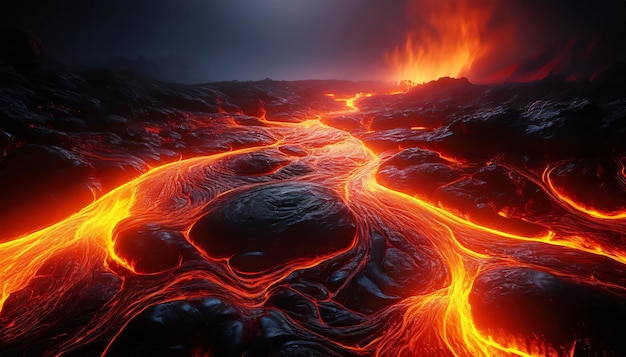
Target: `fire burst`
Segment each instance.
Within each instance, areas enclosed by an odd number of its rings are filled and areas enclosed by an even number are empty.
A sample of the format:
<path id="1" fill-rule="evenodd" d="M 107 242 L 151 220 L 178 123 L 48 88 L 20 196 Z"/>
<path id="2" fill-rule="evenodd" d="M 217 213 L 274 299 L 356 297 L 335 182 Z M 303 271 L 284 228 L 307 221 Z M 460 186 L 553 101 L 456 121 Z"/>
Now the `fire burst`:
<path id="1" fill-rule="evenodd" d="M 431 3 L 413 1 L 406 11 L 411 14 L 427 14 L 426 24 L 422 24 L 421 28 L 414 33 L 408 32 L 405 45 L 396 47 L 385 57 L 394 70 L 397 81 L 409 81 L 415 84 L 421 84 L 444 77 L 451 77 L 455 78 L 469 76 L 474 60 L 483 55 L 487 45 L 481 41 L 491 15 L 491 10 L 485 7 L 471 6 L 469 1 L 447 1 Z"/>

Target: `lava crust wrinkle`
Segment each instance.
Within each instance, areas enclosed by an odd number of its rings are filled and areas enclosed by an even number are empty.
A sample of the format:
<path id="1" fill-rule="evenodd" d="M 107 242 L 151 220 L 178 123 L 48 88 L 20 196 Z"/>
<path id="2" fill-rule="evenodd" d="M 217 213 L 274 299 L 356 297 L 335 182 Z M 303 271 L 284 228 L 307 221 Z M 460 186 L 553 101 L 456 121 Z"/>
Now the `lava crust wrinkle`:
<path id="1" fill-rule="evenodd" d="M 290 182 L 261 185 L 230 192 L 213 200 L 206 209 L 209 212 L 195 223 L 189 233 L 189 239 L 211 258 L 226 258 L 232 268 L 236 271 L 247 273 L 261 272 L 297 261 L 308 264 L 322 256 L 334 255 L 350 247 L 355 239 L 356 225 L 353 215 L 338 195 L 333 191 L 317 184 Z"/>
<path id="2" fill-rule="evenodd" d="M 626 153 L 622 120 L 626 100 L 611 93 L 625 81 L 578 84 L 550 82 L 488 87 L 450 78 L 411 89 L 408 93 L 369 95 L 349 83 L 307 81 L 291 83 L 269 81 L 192 86 L 174 86 L 92 73 L 78 88 L 103 102 L 102 107 L 70 111 L 81 118 L 52 120 L 61 109 L 38 108 L 30 120 L 27 114 L 40 102 L 21 106 L 12 126 L 0 127 L 0 144 L 7 154 L 0 159 L 1 208 L 46 202 L 53 211 L 58 197 L 94 189 L 95 200 L 65 219 L 40 230 L 41 222 L 8 222 L 12 215 L 0 217 L 7 229 L 0 234 L 0 356 L 116 356 L 139 355 L 194 356 L 414 356 L 497 357 L 626 355 L 626 273 L 624 192 Z M 49 170 L 60 171 L 48 178 L 61 190 L 51 197 L 24 196 L 12 185 L 37 185 Z M 42 79 L 46 90 L 63 84 L 64 73 Z M 37 169 L 16 170 L 29 157 L 36 164 L 55 159 Z M 63 102 L 65 108 L 81 104 L 77 88 L 71 102 Z M 572 151 L 580 142 L 596 149 Z M 32 136 L 19 135 L 34 127 L 38 129 Z M 602 121 L 603 130 L 589 130 Z"/>

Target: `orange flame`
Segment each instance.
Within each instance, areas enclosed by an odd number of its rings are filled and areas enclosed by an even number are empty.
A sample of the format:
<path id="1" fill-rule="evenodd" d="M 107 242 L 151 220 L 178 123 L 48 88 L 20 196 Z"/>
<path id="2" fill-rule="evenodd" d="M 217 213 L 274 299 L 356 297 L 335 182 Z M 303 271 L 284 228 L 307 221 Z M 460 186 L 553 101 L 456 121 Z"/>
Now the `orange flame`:
<path id="1" fill-rule="evenodd" d="M 428 13 L 428 17 L 420 25 L 420 29 L 409 30 L 404 45 L 396 47 L 385 56 L 395 75 L 395 80 L 419 84 L 443 77 L 458 77 L 467 75 L 474 61 L 481 53 L 481 35 L 485 30 L 491 15 L 491 11 L 483 7 L 470 6 L 468 1 L 429 2 L 426 4 L 413 2 L 408 10 L 410 14 Z"/>
<path id="2" fill-rule="evenodd" d="M 597 39 L 588 40 L 577 36 L 556 40 L 531 37 L 525 29 L 529 25 L 523 15 L 518 15 L 514 6 L 509 3 L 486 0 L 443 0 L 439 1 L 409 0 L 406 10 L 409 25 L 403 43 L 392 48 L 384 56 L 390 71 L 390 79 L 413 86 L 445 77 L 459 78 L 464 77 L 475 83 L 520 82 L 537 81 L 554 74 L 565 75 L 571 80 L 579 79 L 582 74 L 571 68 L 573 58 L 583 59 L 587 57 L 597 43 Z"/>

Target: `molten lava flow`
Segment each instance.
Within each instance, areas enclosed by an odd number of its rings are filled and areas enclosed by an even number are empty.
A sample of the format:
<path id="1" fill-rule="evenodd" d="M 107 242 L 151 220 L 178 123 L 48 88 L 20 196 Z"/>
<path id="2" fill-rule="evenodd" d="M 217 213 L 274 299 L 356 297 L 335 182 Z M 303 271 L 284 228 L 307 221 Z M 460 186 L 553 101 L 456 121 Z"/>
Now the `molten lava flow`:
<path id="1" fill-rule="evenodd" d="M 626 219 L 626 211 L 614 212 L 603 212 L 595 208 L 587 207 L 581 203 L 577 202 L 569 197 L 558 188 L 555 185 L 553 181 L 550 176 L 554 168 L 547 167 L 544 172 L 542 178 L 557 198 L 570 206 L 574 209 L 578 211 L 588 215 L 594 218 L 603 219 L 608 219 L 610 220 L 615 219 L 619 220 Z"/>
<path id="2" fill-rule="evenodd" d="M 368 93 L 364 93 L 360 92 L 352 96 L 337 96 L 332 93 L 326 94 L 326 96 L 332 98 L 336 101 L 343 104 L 345 108 L 341 110 L 331 113 L 334 114 L 341 114 L 346 113 L 355 112 L 359 110 L 356 103 L 359 99 L 366 97 L 370 97 L 374 94 Z"/>
<path id="3" fill-rule="evenodd" d="M 475 59 L 480 56 L 483 49 L 481 36 L 485 30 L 491 14 L 491 10 L 485 7 L 473 6 L 470 1 L 458 1 L 424 2 L 412 1 L 407 9 L 410 19 L 416 18 L 420 26 L 416 29 L 410 29 L 403 46 L 396 47 L 386 55 L 386 59 L 393 71 L 397 82 L 407 81 L 417 85 L 443 77 L 459 77 L 466 76 L 469 72 Z M 423 14 L 428 14 L 426 18 L 422 18 Z"/>
<path id="4" fill-rule="evenodd" d="M 274 134 L 276 142 L 162 165 L 108 193 L 73 216 L 46 229 L 0 244 L 0 281 L 2 285 L 0 329 L 2 345 L 28 345 L 32 337 L 46 341 L 41 348 L 48 356 L 72 353 L 132 354 L 161 339 L 199 355 L 228 354 L 270 353 L 258 346 L 309 335 L 311 344 L 328 346 L 331 355 L 533 356 L 570 354 L 582 337 L 570 336 L 557 344 L 542 335 L 502 329 L 498 323 L 519 319 L 512 310 L 497 321 L 477 322 L 485 311 L 475 311 L 471 298 L 478 280 L 501 269 L 529 269 L 625 294 L 624 282 L 602 274 L 605 264 L 624 269 L 626 253 L 604 244 L 598 232 L 608 218 L 624 227 L 623 217 L 599 215 L 581 208 L 559 192 L 550 181 L 550 170 L 545 170 L 543 190 L 590 216 L 556 220 L 545 235 L 529 236 L 473 222 L 430 202 L 381 185 L 375 178 L 382 159 L 354 136 L 313 119 L 297 123 L 278 123 L 262 118 L 257 130 Z M 80 327 L 66 325 L 58 318 L 67 313 L 67 305 L 80 312 Z M 347 107 L 331 116 L 357 111 L 357 96 L 336 99 Z M 386 273 L 370 262 L 386 259 Z M 475 23 L 462 30 L 470 37 L 476 28 Z M 279 332 L 277 321 L 287 321 L 285 331 Z M 142 337 L 146 330 L 155 334 L 152 340 Z M 184 333 L 180 340 L 174 339 L 175 330 Z M 380 276 L 396 273 L 388 282 Z M 373 302 L 360 298 L 374 295 Z M 232 337 L 232 346 L 222 343 Z M 450 159 L 456 166 L 464 163 Z"/>

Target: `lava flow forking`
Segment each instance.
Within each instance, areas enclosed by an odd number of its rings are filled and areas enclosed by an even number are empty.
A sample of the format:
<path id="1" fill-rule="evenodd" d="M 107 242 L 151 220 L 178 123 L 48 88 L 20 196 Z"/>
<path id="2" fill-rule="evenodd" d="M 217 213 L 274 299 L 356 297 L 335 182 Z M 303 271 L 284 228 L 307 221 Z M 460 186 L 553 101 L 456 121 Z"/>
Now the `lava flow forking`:
<path id="1" fill-rule="evenodd" d="M 612 281 L 605 269 L 624 269 L 626 253 L 597 235 L 599 227 L 614 233 L 626 228 L 623 212 L 603 214 L 584 208 L 562 193 L 551 179 L 551 167 L 540 173 L 519 171 L 568 212 L 560 220 L 534 223 L 547 228 L 539 235 L 527 235 L 469 217 L 434 200 L 387 187 L 376 178 L 380 166 L 390 153 L 376 153 L 357 137 L 323 123 L 329 117 L 358 112 L 359 99 L 373 96 L 360 93 L 352 98 L 334 96 L 346 109 L 296 123 L 271 122 L 263 117 L 257 130 L 275 138 L 275 142 L 161 165 L 100 197 L 79 212 L 50 227 L 0 243 L 0 280 L 2 287 L 0 330 L 3 345 L 47 337 L 50 330 L 64 331 L 47 342 L 46 356 L 97 351 L 80 349 L 93 343 L 102 355 L 120 355 L 132 350 L 132 334 L 138 320 L 160 305 L 175 306 L 205 299 L 204 305 L 189 305 L 187 312 L 230 304 L 228 319 L 220 315 L 220 321 L 244 320 L 236 330 L 240 343 L 228 351 L 241 355 L 255 344 L 255 333 L 244 327 L 275 315 L 279 292 L 303 296 L 296 287 L 330 273 L 328 288 L 313 284 L 310 290 L 326 291 L 306 295 L 298 311 L 280 315 L 296 336 L 310 335 L 312 340 L 336 354 L 371 355 L 513 356 L 570 355 L 585 336 L 573 336 L 556 341 L 547 336 L 510 327 L 524 312 L 505 310 L 491 316 L 476 294 L 488 287 L 492 274 L 536 274 L 528 279 L 558 279 L 606 290 L 624 296 L 624 281 Z M 392 282 L 378 306 L 371 309 L 361 302 L 351 282 L 386 274 Z M 331 306 L 340 306 L 359 318 L 339 324 L 319 315 Z M 375 274 L 372 262 L 382 249 L 390 260 L 389 272 Z M 304 227 L 291 231 L 275 229 L 272 214 Z M 295 216 L 283 213 L 309 199 L 324 211 L 302 210 Z M 195 354 L 212 355 L 207 349 L 221 350 L 218 341 Z M 257 240 L 239 240 L 239 234 L 257 234 Z M 157 316 L 160 326 L 167 323 L 167 312 Z M 65 324 L 72 319 L 79 320 L 78 326 Z M 240 225 L 255 222 L 250 231 Z M 368 278 L 358 274 L 369 270 Z M 268 204 L 271 214 L 263 215 Z M 473 28 L 463 32 L 471 37 Z M 241 221 L 229 223 L 233 216 Z"/>

